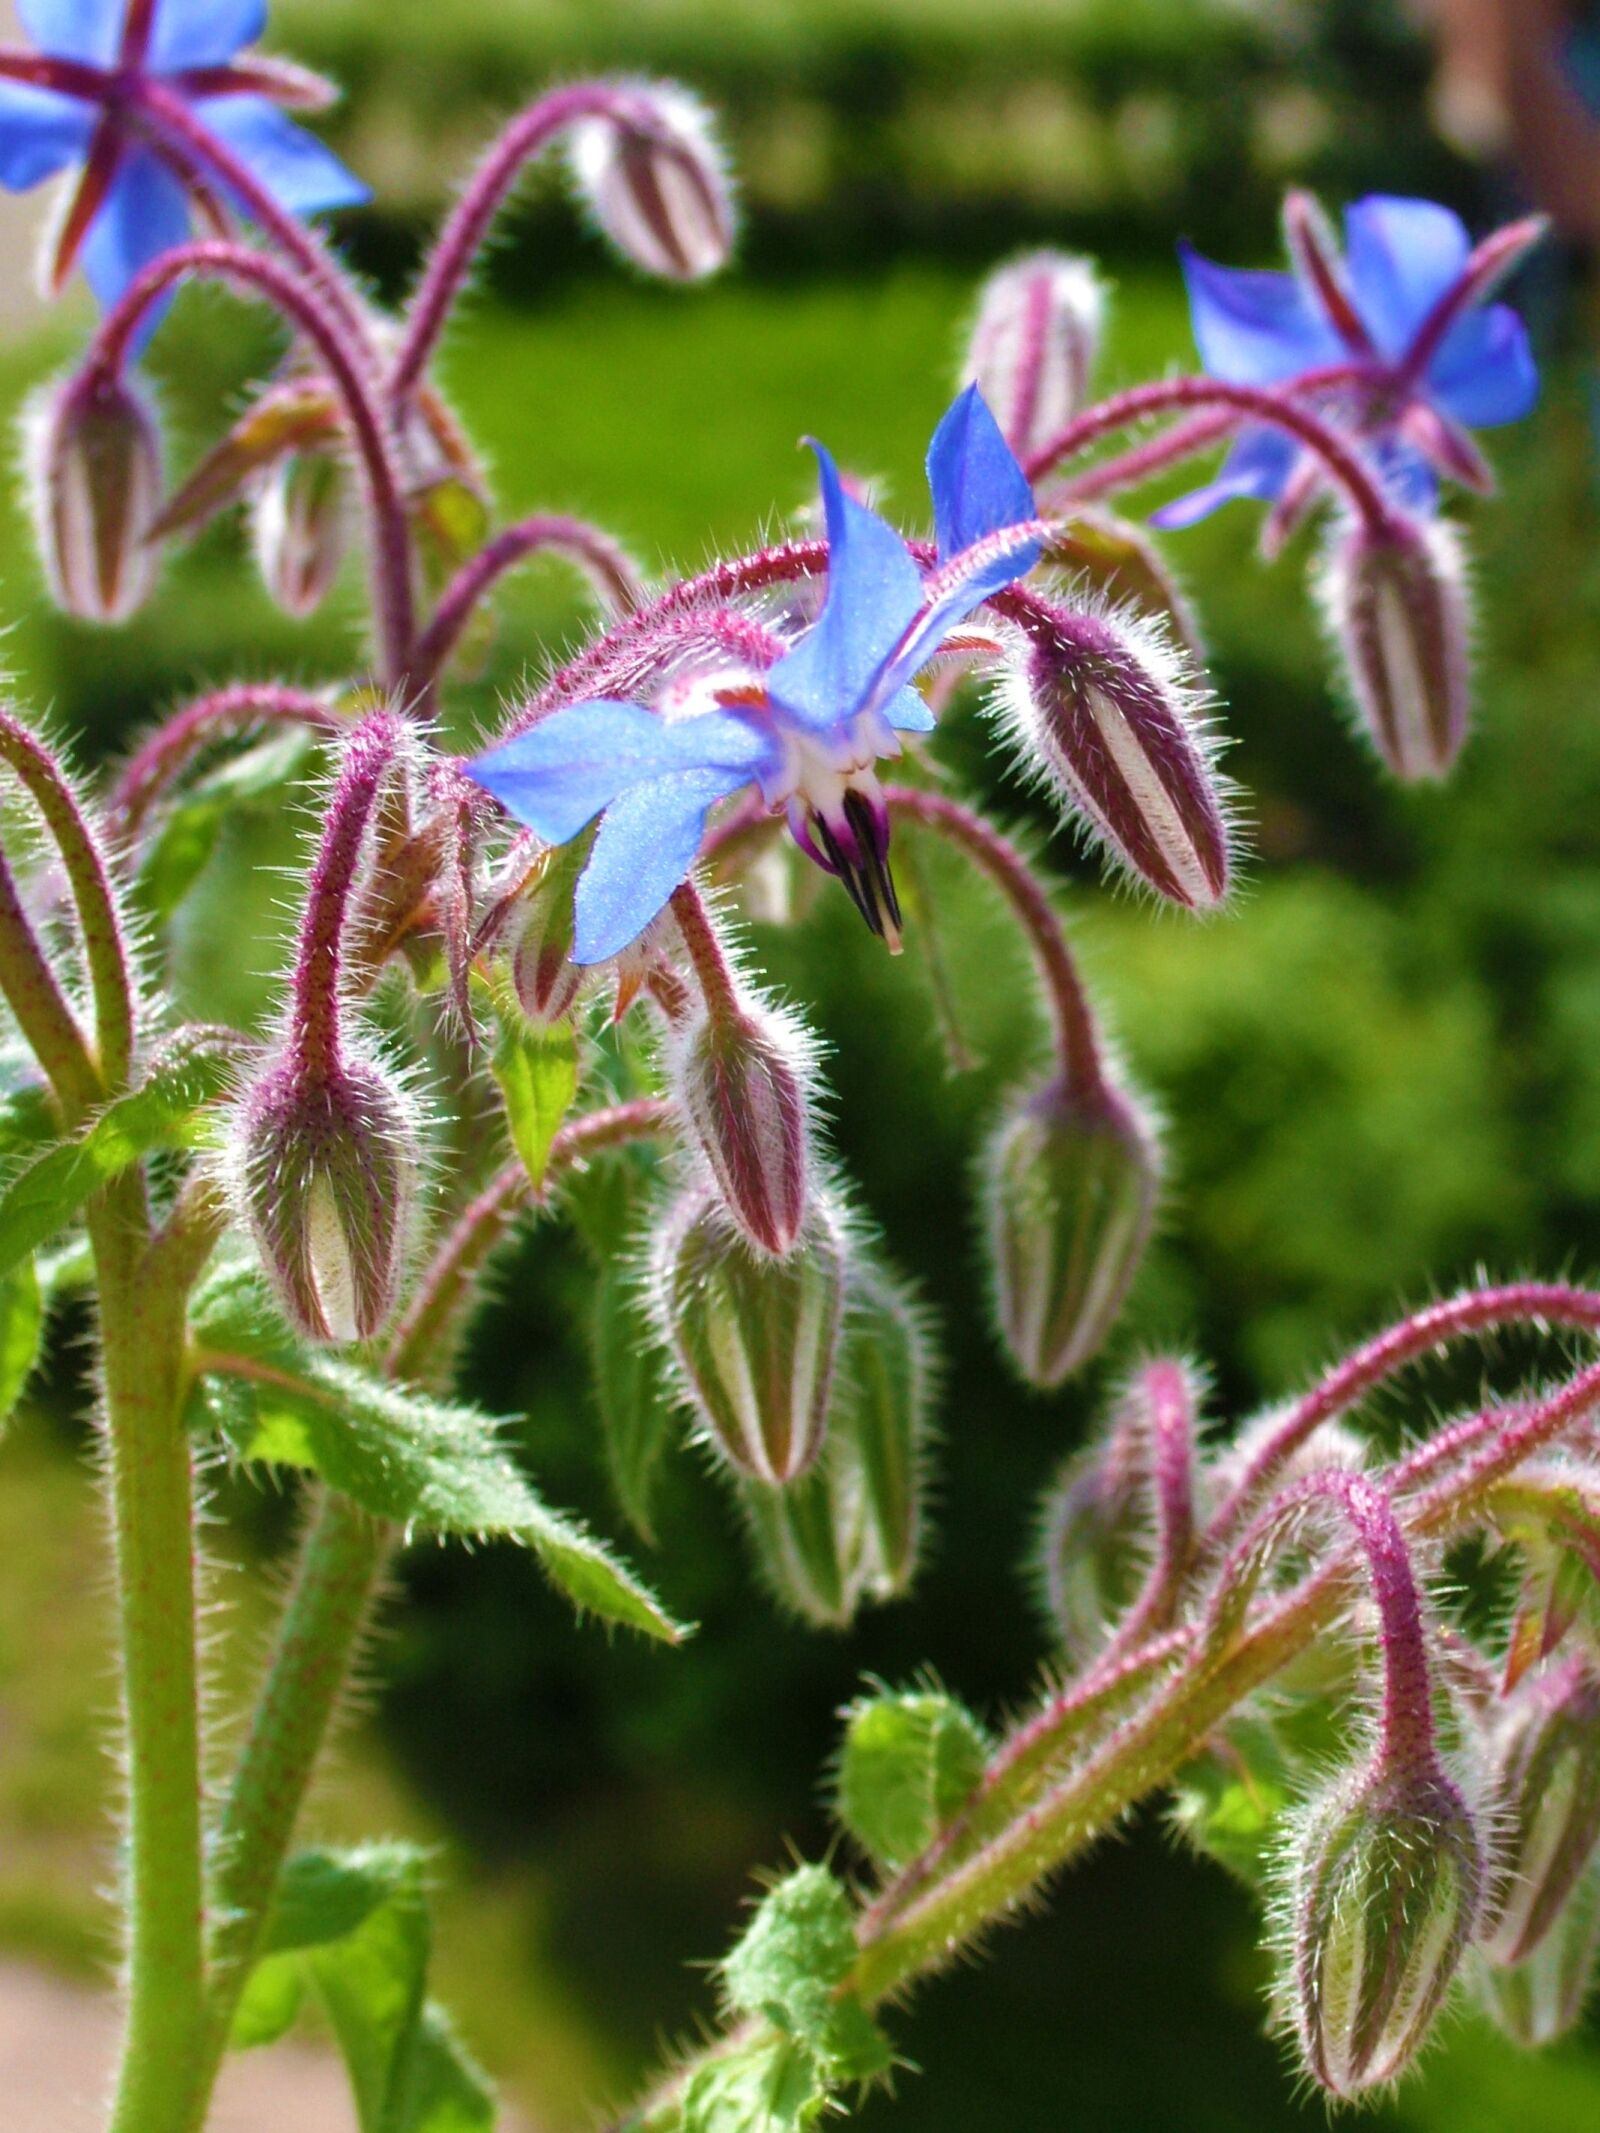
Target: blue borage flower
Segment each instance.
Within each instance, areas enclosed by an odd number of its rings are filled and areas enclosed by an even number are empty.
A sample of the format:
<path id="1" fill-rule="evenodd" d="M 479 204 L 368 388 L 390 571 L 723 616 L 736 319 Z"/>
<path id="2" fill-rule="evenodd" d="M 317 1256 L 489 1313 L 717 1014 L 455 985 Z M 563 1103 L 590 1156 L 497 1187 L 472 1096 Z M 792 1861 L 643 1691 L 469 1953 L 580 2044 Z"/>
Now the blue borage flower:
<path id="1" fill-rule="evenodd" d="M 18 0 L 19 15 L 39 54 L 0 52 L 0 185 L 21 192 L 78 164 L 82 175 L 62 222 L 51 268 L 58 287 L 78 259 L 102 304 L 113 304 L 144 264 L 187 239 L 192 203 L 217 218 L 219 199 L 238 208 L 224 186 L 213 196 L 178 164 L 140 98 L 149 83 L 182 97 L 200 122 L 288 212 L 299 215 L 364 201 L 368 191 L 324 146 L 286 117 L 278 105 L 325 103 L 332 94 L 315 78 L 271 62 L 239 57 L 264 30 L 266 0 L 115 0 Z"/>
<path id="2" fill-rule="evenodd" d="M 939 563 L 926 578 L 902 539 L 882 518 L 847 495 L 830 454 L 816 443 L 829 552 L 826 599 L 815 623 L 765 672 L 722 692 L 717 708 L 669 720 L 641 703 L 601 699 L 565 708 L 465 767 L 523 825 L 552 845 L 564 844 L 601 816 L 593 850 L 577 888 L 574 960 L 588 965 L 621 951 L 655 917 L 695 861 L 711 806 L 743 788 L 754 788 L 770 809 L 785 808 L 796 840 L 818 864 L 841 879 L 872 929 L 898 947 L 899 912 L 888 864 L 889 817 L 872 766 L 901 752 L 900 735 L 928 732 L 935 721 L 910 682 L 952 626 L 1033 566 L 1042 549 L 1031 489 L 975 385 L 959 396 L 936 430 L 927 459 Z"/>
<path id="3" fill-rule="evenodd" d="M 1466 431 L 1518 421 L 1535 403 L 1538 379 L 1524 326 L 1510 307 L 1480 301 L 1504 267 L 1473 251 L 1464 225 L 1451 210 L 1423 200 L 1373 195 L 1347 207 L 1342 262 L 1313 202 L 1293 195 L 1286 214 L 1294 273 L 1222 268 L 1186 245 L 1180 248 L 1196 342 L 1208 373 L 1229 383 L 1268 387 L 1324 378 L 1315 405 L 1371 449 L 1375 466 L 1399 501 L 1425 511 L 1436 501 L 1436 474 L 1488 487 L 1489 474 Z M 1157 511 L 1154 523 L 1170 528 L 1190 525 L 1236 497 L 1288 502 L 1315 485 L 1297 442 L 1279 430 L 1253 426 L 1242 431 L 1216 480 Z M 1531 223 L 1505 233 L 1513 259 L 1537 231 Z"/>

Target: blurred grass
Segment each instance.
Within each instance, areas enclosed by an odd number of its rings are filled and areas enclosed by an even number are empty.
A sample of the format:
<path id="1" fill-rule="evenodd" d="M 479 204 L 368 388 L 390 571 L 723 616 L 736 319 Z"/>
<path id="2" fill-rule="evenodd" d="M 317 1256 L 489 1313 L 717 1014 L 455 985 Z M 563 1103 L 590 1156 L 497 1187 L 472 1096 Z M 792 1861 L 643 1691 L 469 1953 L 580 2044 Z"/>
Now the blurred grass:
<path id="1" fill-rule="evenodd" d="M 1179 1178 L 1165 1238 L 1140 1289 L 1128 1340 L 1176 1338 L 1210 1357 L 1231 1410 L 1275 1393 L 1406 1295 L 1492 1265 L 1600 1260 L 1600 897 L 1597 577 L 1581 377 L 1562 370 L 1538 419 L 1505 453 L 1507 500 L 1475 524 L 1488 607 L 1480 737 L 1448 791 L 1396 794 L 1340 726 L 1292 560 L 1268 575 L 1248 567 L 1248 523 L 1225 517 L 1181 551 L 1207 613 L 1261 862 L 1232 915 L 1195 929 L 1113 896 L 1056 840 L 1083 951 L 1139 1075 L 1169 1110 Z M 366 1726 L 317 1807 L 322 1829 L 445 1833 L 442 1986 L 476 2043 L 556 2126 L 653 2055 L 655 2034 L 710 2003 L 686 1963 L 723 1945 L 750 1867 L 825 1836 L 815 1788 L 838 1706 L 864 1669 L 899 1679 L 927 1657 L 989 1707 L 1021 1695 L 1044 1648 L 1014 1579 L 1031 1501 L 1104 1380 L 1046 1407 L 1005 1385 L 979 1311 L 968 1196 L 973 1141 L 1036 1042 L 1024 986 L 971 884 L 930 859 L 928 913 L 950 948 L 954 994 L 982 1066 L 948 1073 L 914 952 L 893 968 L 826 894 L 803 933 L 761 938 L 763 956 L 836 1042 L 837 1139 L 891 1240 L 944 1310 L 952 1355 L 941 1545 L 920 1601 L 825 1642 L 774 1621 L 751 1587 L 718 1492 L 686 1461 L 671 1478 L 655 1575 L 706 1630 L 682 1663 L 573 1632 L 528 1567 L 505 1555 L 422 1554 L 407 1570 L 413 1602 L 380 1653 L 392 1762 Z M 448 356 L 450 382 L 494 463 L 504 508 L 578 507 L 624 533 L 653 566 L 744 541 L 809 495 L 796 437 L 814 430 L 921 516 L 920 450 L 946 395 L 966 280 L 921 263 L 874 276 L 680 295 L 563 278 L 538 308 L 479 305 Z M 928 2074 L 867 2118 L 916 2133 L 988 2123 L 1085 2123 L 1116 2133 L 1263 2133 L 1312 2121 L 1259 2032 L 1263 1970 L 1248 1909 L 1208 1873 L 1164 1859 L 1147 1835 L 1068 1880 L 1051 1918 L 999 1939 L 992 1966 L 937 1985 L 899 2035 Z M 95 1514 L 72 1428 L 35 1420 L 0 1451 L 0 1939 L 82 1966 L 99 1947 L 108 1771 L 95 1749 L 107 1703 Z M 294 631 L 261 600 L 231 528 L 210 533 L 132 630 L 97 636 L 47 611 L 11 496 L 0 502 L 0 598 L 19 616 L 7 648 L 20 692 L 99 754 L 183 688 L 240 671 L 336 674 L 353 641 L 353 589 L 311 630 Z M 543 1484 L 614 1531 L 586 1389 L 584 1272 L 554 1227 L 520 1250 L 472 1347 L 474 1388 L 496 1409 L 521 1411 Z M 1512 2123 L 1576 2133 L 1600 2105 L 1593 2053 L 1527 2063 L 1467 2026 L 1379 2123 L 1466 2133 Z M 181 963 L 191 1005 L 269 1013 L 283 824 L 240 822 L 220 858 Z M 194 299 L 157 354 L 175 433 L 192 450 L 270 348 L 236 309 Z M 508 592 L 494 667 L 456 700 L 462 730 L 581 620 L 561 582 L 534 574 Z M 1174 274 L 1123 272 L 1108 380 L 1160 370 L 1185 342 Z M 245 1495 L 224 1581 L 247 1629 L 263 1620 L 259 1574 L 285 1523 Z M 964 710 L 940 746 L 1014 818 L 1033 813 Z M 71 343 L 69 328 L 0 356 L 0 392 L 9 403 Z"/>

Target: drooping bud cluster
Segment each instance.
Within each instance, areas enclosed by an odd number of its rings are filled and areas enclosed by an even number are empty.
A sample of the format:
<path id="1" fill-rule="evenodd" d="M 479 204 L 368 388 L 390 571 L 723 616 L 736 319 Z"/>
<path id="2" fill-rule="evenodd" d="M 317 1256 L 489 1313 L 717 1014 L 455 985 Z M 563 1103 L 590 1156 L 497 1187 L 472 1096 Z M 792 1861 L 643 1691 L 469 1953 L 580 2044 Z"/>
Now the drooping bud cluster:
<path id="1" fill-rule="evenodd" d="M 807 1084 L 810 1068 L 807 1044 L 792 1024 L 772 1010 L 735 1001 L 710 1005 L 683 1032 L 675 1033 L 671 1058 L 671 1087 L 695 1143 L 705 1158 L 725 1206 L 747 1240 L 760 1251 L 779 1258 L 792 1249 L 806 1217 L 812 1189 L 812 1163 Z"/>
<path id="2" fill-rule="evenodd" d="M 682 1194 L 661 1227 L 652 1250 L 650 1282 L 653 1313 L 707 1443 L 738 1473 L 773 1488 L 792 1483 L 813 1466 L 826 1438 L 844 1311 L 848 1246 L 843 1223 L 826 1195 L 814 1196 L 803 1231 L 781 1259 L 753 1249 L 714 1193 L 693 1187 Z"/>
<path id="3" fill-rule="evenodd" d="M 573 130 L 570 156 L 575 177 L 602 231 L 626 258 L 649 273 L 668 280 L 693 281 L 717 271 L 727 261 L 733 242 L 733 206 L 722 158 L 705 111 L 689 93 L 676 84 L 638 84 L 629 87 L 630 116 L 592 118 Z"/>
<path id="4" fill-rule="evenodd" d="M 384 1326 L 397 1299 L 409 1237 L 419 1159 L 416 1128 L 405 1097 L 391 1075 L 371 1063 L 349 1059 L 322 1073 L 308 1074 L 288 1055 L 257 1080 L 241 1107 L 236 1158 L 240 1194 L 264 1265 L 293 1324 L 309 1338 L 340 1343 L 370 1338 Z"/>
<path id="5" fill-rule="evenodd" d="M 1053 608 L 1030 631 L 1025 655 L 1003 678 L 998 707 L 1022 769 L 1042 781 L 1132 875 L 1169 900 L 1198 911 L 1216 905 L 1229 891 L 1231 864 L 1224 790 L 1215 772 L 1201 697 L 1187 664 L 1152 620 L 1128 611 L 1100 614 Z"/>
<path id="6" fill-rule="evenodd" d="M 93 364 L 57 388 L 30 415 L 29 455 L 39 544 L 55 596 L 66 611 L 83 620 L 109 624 L 124 621 L 142 605 L 154 584 L 158 555 L 149 538 L 161 500 L 162 470 L 159 433 L 151 409 L 125 379 Z"/>
<path id="7" fill-rule="evenodd" d="M 1470 1940 L 1484 1884 L 1483 1862 L 1473 1822 L 1458 1788 L 1432 1763 L 1408 1768 L 1382 1763 L 1339 1788 L 1310 1814 L 1299 1836 L 1291 1893 L 1293 2019 L 1308 2070 L 1324 2089 L 1348 2099 L 1391 2082 L 1414 2058 L 1458 1971 Z"/>
<path id="8" fill-rule="evenodd" d="M 1358 520 L 1337 531 L 1324 558 L 1319 590 L 1329 637 L 1340 656 L 1362 724 L 1376 751 L 1396 776 L 1409 781 L 1443 778 L 1451 769 L 1466 738 L 1470 713 L 1470 623 L 1464 565 L 1458 536 L 1447 521 L 1396 519 L 1382 535 Z"/>
<path id="9" fill-rule="evenodd" d="M 1148 1243 L 1158 1196 L 1161 1163 L 1155 1133 L 1132 1100 L 1107 1082 L 1089 1096 L 1075 1094 L 1058 1078 L 1012 1101 L 989 1144 L 984 1167 L 987 1234 L 999 1322 L 1009 1353 L 1025 1380 L 1043 1389 L 1053 1388 L 1096 1353 L 1111 1329 Z"/>
<path id="10" fill-rule="evenodd" d="M 1490 1715 L 1490 1749 L 1494 1808 L 1499 1838 L 1499 1881 L 1478 1940 L 1490 1962 L 1505 1969 L 1524 1962 L 1549 1934 L 1600 1843 L 1600 1680 L 1587 1658 L 1574 1655 L 1540 1674 L 1526 1676 Z"/>
<path id="11" fill-rule="evenodd" d="M 963 373 L 963 379 L 977 383 L 1013 451 L 1022 460 L 1047 443 L 1084 404 L 1100 343 L 1105 307 L 1105 290 L 1090 259 L 1044 250 L 1012 262 L 994 273 L 983 286 Z"/>

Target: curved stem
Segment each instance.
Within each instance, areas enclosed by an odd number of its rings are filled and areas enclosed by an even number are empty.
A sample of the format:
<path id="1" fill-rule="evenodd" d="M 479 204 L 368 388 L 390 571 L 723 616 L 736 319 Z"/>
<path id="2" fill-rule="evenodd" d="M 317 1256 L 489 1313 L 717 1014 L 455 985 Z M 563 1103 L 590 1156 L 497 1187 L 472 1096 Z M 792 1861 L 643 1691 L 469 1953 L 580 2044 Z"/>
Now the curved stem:
<path id="1" fill-rule="evenodd" d="M 72 889 L 94 1006 L 99 1076 L 109 1095 L 125 1088 L 131 1069 L 135 1039 L 135 1002 L 130 956 L 105 857 L 63 771 L 49 750 L 7 710 L 0 706 L 0 759 L 15 772 L 45 822 Z"/>
<path id="2" fill-rule="evenodd" d="M 1238 428 L 1241 417 L 1233 410 L 1210 411 L 1177 423 L 1161 433 L 1068 477 L 1060 488 L 1050 491 L 1049 504 L 1052 514 L 1063 505 L 1090 502 L 1149 479 L 1227 437 Z"/>
<path id="3" fill-rule="evenodd" d="M 1016 847 L 965 806 L 934 790 L 890 785 L 883 792 L 891 816 L 918 823 L 960 849 L 1001 892 L 1024 929 L 1037 964 L 1051 1012 L 1057 1051 L 1068 1090 L 1087 1099 L 1103 1091 L 1105 1079 L 1094 1017 L 1061 926 L 1045 892 Z"/>
<path id="4" fill-rule="evenodd" d="M 569 127 L 587 118 L 611 118 L 622 122 L 638 107 L 636 98 L 614 84 L 586 83 L 551 92 L 515 119 L 494 144 L 467 187 L 441 233 L 410 306 L 406 329 L 387 384 L 395 405 L 400 406 L 417 389 L 493 221 L 527 164 Z"/>
<path id="5" fill-rule="evenodd" d="M 1029 456 L 1024 469 L 1031 481 L 1048 472 L 1058 461 L 1080 451 L 1104 435 L 1162 413 L 1182 409 L 1227 409 L 1286 432 L 1318 456 L 1328 473 L 1375 535 L 1387 535 L 1396 515 L 1357 454 L 1346 443 L 1338 431 L 1287 395 L 1203 377 L 1188 377 L 1134 388 L 1114 396 L 1079 416 Z"/>
<path id="6" fill-rule="evenodd" d="M 0 989 L 33 1055 L 49 1081 L 69 1129 L 105 1099 L 105 1090 L 86 1038 L 51 969 L 25 911 L 9 863 L 0 854 Z"/>
<path id="7" fill-rule="evenodd" d="M 126 761 L 112 788 L 107 805 L 110 816 L 126 834 L 136 834 L 159 799 L 172 787 L 195 757 L 213 744 L 243 734 L 259 724 L 295 724 L 325 733 L 338 732 L 343 722 L 326 697 L 278 683 L 241 684 L 205 694 L 166 719 Z"/>
<path id="8" fill-rule="evenodd" d="M 483 597 L 502 576 L 531 556 L 550 549 L 578 563 L 601 590 L 614 612 L 625 616 L 637 610 L 644 600 L 643 584 L 623 548 L 580 518 L 537 514 L 504 529 L 461 568 L 441 595 L 432 620 L 418 639 L 412 665 L 412 684 L 425 689 L 436 680 Z"/>
<path id="9" fill-rule="evenodd" d="M 127 361 L 142 318 L 164 293 L 188 277 L 223 280 L 268 301 L 314 344 L 336 389 L 355 445 L 371 514 L 370 547 L 374 610 L 385 685 L 397 686 L 408 670 L 413 634 L 411 535 L 398 462 L 386 419 L 376 399 L 359 348 L 354 348 L 340 321 L 324 305 L 320 289 L 258 251 L 242 245 L 214 242 L 179 246 L 143 268 L 102 322 L 86 360 L 116 374 Z"/>
<path id="10" fill-rule="evenodd" d="M 737 1012 L 737 984 L 705 904 L 694 884 L 685 881 L 671 893 L 670 906 L 706 1009 L 714 1019 Z"/>

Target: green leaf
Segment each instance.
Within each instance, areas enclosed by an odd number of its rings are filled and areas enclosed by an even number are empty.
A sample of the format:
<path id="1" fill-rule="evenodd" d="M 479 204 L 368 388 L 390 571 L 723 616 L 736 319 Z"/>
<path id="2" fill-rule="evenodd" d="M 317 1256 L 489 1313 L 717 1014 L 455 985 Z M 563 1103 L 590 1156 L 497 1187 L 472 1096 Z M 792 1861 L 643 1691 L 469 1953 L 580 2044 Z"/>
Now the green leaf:
<path id="1" fill-rule="evenodd" d="M 858 1703 L 850 1712 L 840 1767 L 837 1798 L 839 1818 L 874 1863 L 891 1870 L 917 1856 L 961 1808 L 980 1779 L 990 1750 L 986 1734 L 974 1716 L 954 1698 L 936 1691 L 881 1695 Z"/>
<path id="2" fill-rule="evenodd" d="M 768 2032 L 696 2068 L 683 2089 L 674 2133 L 802 2133 L 817 2122 L 829 2098 L 812 2054 L 781 2033 Z"/>
<path id="3" fill-rule="evenodd" d="M 412 1533 L 475 1538 L 502 1536 L 533 1549 L 550 1578 L 578 1608 L 673 1643 L 686 1634 L 639 1581 L 578 1523 L 543 1504 L 501 1438 L 502 1425 L 478 1411 L 372 1375 L 343 1359 L 303 1347 L 277 1320 L 256 1271 L 236 1263 L 220 1268 L 197 1295 L 192 1315 L 197 1344 L 214 1359 L 202 1381 L 202 1406 L 237 1457 L 312 1471 L 365 1510 Z M 266 1367 L 271 1380 L 245 1383 L 227 1373 L 228 1361 Z"/>
<path id="4" fill-rule="evenodd" d="M 893 2060 L 887 2041 L 856 1998 L 838 1995 L 854 1967 L 857 1950 L 853 1907 L 843 1885 L 823 1866 L 800 1866 L 769 1892 L 724 1966 L 723 1979 L 730 2006 L 741 2014 L 758 2015 L 806 2047 L 829 2080 L 868 2080 L 887 2072 Z"/>
<path id="5" fill-rule="evenodd" d="M 675 1407 L 667 1384 L 665 1360 L 659 1345 L 650 1335 L 637 1286 L 626 1271 L 613 1265 L 602 1271 L 596 1287 L 594 1313 L 596 1385 L 610 1475 L 619 1504 L 632 1525 L 647 1540 L 653 1540 L 652 1509 L 661 1456 L 679 1427 Z"/>
<path id="6" fill-rule="evenodd" d="M 45 1319 L 45 1296 L 34 1261 L 30 1258 L 0 1280 L 0 1429 L 8 1422 L 39 1359 Z"/>
<path id="7" fill-rule="evenodd" d="M 254 745 L 228 758 L 186 788 L 165 808 L 159 829 L 142 858 L 134 890 L 141 906 L 159 921 L 169 918 L 211 858 L 230 817 L 274 801 L 303 773 L 308 755 L 318 744 L 317 737 L 306 729 L 278 729 Z"/>
<path id="8" fill-rule="evenodd" d="M 576 1030 L 569 1021 L 547 1029 L 537 1029 L 518 1014 L 515 1004 L 497 996 L 495 1006 L 499 1030 L 489 1065 L 502 1094 L 513 1145 L 535 1188 L 542 1185 L 552 1143 L 575 1097 L 578 1079 Z"/>
<path id="9" fill-rule="evenodd" d="M 1196 1758 L 1180 1771 L 1174 1790 L 1173 1818 L 1189 1842 L 1253 1889 L 1260 1890 L 1267 1879 L 1281 1814 L 1305 1793 L 1304 1781 L 1297 1781 L 1291 1758 L 1274 1727 L 1262 1721 L 1241 1718 L 1229 1726 L 1219 1745 Z"/>
<path id="10" fill-rule="evenodd" d="M 385 1843 L 348 1852 L 311 1851 L 289 1861 L 265 1932 L 262 1956 L 246 1986 L 230 2040 L 236 2047 L 271 2041 L 291 2025 L 306 1989 L 312 1990 L 329 2018 L 350 2078 L 361 2133 L 490 2133 L 494 2120 L 493 2098 L 483 2077 L 455 2037 L 445 2015 L 425 1998 L 431 1935 L 426 1899 L 426 1855 L 410 1846 Z"/>
<path id="11" fill-rule="evenodd" d="M 228 1088 L 241 1053 L 242 1040 L 232 1032 L 197 1028 L 181 1032 L 156 1061 L 140 1089 L 107 1105 L 76 1140 L 59 1143 L 14 1177 L 0 1194 L 0 1277 L 10 1273 L 24 1258 L 69 1224 L 95 1192 L 155 1149 L 199 1146 L 210 1124 L 202 1114 Z"/>

